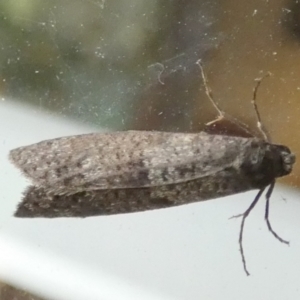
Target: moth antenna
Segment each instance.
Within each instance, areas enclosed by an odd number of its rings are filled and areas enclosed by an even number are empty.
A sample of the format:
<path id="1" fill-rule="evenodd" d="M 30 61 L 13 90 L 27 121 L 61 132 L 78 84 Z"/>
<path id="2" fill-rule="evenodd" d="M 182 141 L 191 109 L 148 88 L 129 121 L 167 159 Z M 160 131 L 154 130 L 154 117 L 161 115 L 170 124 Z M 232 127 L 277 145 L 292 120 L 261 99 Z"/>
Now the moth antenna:
<path id="1" fill-rule="evenodd" d="M 271 195 L 273 191 L 275 185 L 275 181 L 273 181 L 270 186 L 266 194 L 266 199 L 265 216 L 265 220 L 267 224 L 267 226 L 269 230 L 274 236 L 275 238 L 281 242 L 286 244 L 289 245 L 289 241 L 287 241 L 283 239 L 272 229 L 269 219 L 269 204 Z"/>
<path id="2" fill-rule="evenodd" d="M 200 69 L 203 82 L 205 88 L 205 92 L 208 98 L 214 107 L 217 111 L 219 115 L 219 119 L 223 118 L 225 117 L 225 113 L 223 112 L 219 106 L 215 101 L 213 98 L 213 96 L 211 88 L 209 86 L 207 77 L 204 71 L 204 69 L 200 58 L 196 63 L 198 65 Z"/>
<path id="3" fill-rule="evenodd" d="M 243 234 L 245 221 L 248 216 L 259 200 L 261 196 L 265 189 L 265 187 L 261 188 L 263 189 L 260 189 L 255 198 L 248 208 L 244 213 L 230 217 L 233 218 L 242 217 L 241 228 L 240 226 L 239 242 L 240 250 L 242 258 L 243 265 L 245 273 L 246 273 L 248 277 L 250 274 L 248 270 L 246 265 L 246 261 L 243 246 Z M 270 190 L 269 188 L 268 192 Z"/>
<path id="4" fill-rule="evenodd" d="M 265 141 L 271 142 L 271 140 L 267 133 L 267 132 L 264 125 L 263 125 L 260 114 L 258 108 L 257 103 L 257 99 L 256 101 L 258 89 L 265 78 L 271 76 L 271 75 L 270 71 L 263 76 L 263 77 L 255 79 L 256 83 L 255 87 L 253 89 L 253 97 L 251 102 L 255 111 L 256 116 L 257 120 L 257 126 Z"/>
<path id="5" fill-rule="evenodd" d="M 213 98 L 212 90 L 209 86 L 208 80 L 202 64 L 201 59 L 199 59 L 196 63 L 199 67 L 200 69 L 203 82 L 205 89 L 205 93 L 215 109 L 217 110 L 218 114 L 218 115 L 217 119 L 209 122 L 205 125 L 209 126 L 224 119 L 226 119 L 230 121 L 242 129 L 246 134 L 250 136 L 254 136 L 250 129 L 249 128 L 246 124 L 224 112 L 216 102 Z"/>

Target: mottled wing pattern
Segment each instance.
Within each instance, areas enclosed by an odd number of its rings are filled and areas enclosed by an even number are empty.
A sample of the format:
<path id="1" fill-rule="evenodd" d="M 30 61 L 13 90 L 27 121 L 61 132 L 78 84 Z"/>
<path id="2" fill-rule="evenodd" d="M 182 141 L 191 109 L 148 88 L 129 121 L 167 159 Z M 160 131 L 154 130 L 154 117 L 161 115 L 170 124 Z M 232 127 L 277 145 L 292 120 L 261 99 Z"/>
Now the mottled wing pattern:
<path id="1" fill-rule="evenodd" d="M 25 191 L 23 200 L 18 206 L 15 216 L 24 218 L 43 217 L 49 218 L 64 217 L 84 217 L 125 213 L 129 213 L 164 208 L 186 204 L 194 202 L 207 200 L 240 192 L 249 190 L 253 188 L 252 182 L 242 170 L 231 167 L 220 171 L 210 176 L 177 184 L 164 185 L 141 188 L 121 189 L 112 189 L 88 191 L 84 191 L 69 195 L 51 195 L 44 188 L 31 186 Z"/>
<path id="2" fill-rule="evenodd" d="M 209 175 L 232 165 L 237 156 L 242 155 L 241 151 L 247 143 L 250 143 L 248 139 L 229 137 L 227 143 L 224 136 L 212 135 L 204 133 L 177 133 L 159 132 L 125 131 L 127 132 L 97 133 L 66 137 L 44 141 L 36 144 L 15 149 L 10 152 L 10 159 L 35 185 L 40 186 L 55 194 L 72 194 L 82 191 L 105 189 L 131 188 L 157 186 L 178 183 Z M 222 166 L 218 164 L 222 160 Z M 222 138 L 222 143 L 218 140 Z"/>

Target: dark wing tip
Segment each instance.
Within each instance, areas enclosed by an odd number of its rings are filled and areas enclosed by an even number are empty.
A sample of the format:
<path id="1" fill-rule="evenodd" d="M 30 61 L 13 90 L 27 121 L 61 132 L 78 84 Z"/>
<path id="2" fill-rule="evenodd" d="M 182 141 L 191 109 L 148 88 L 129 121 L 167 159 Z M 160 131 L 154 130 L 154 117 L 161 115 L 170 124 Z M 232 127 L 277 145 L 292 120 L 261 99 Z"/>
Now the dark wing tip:
<path id="1" fill-rule="evenodd" d="M 14 214 L 15 217 L 22 218 L 49 218 L 64 217 L 68 216 L 64 210 L 59 210 L 59 205 L 60 201 L 59 200 L 63 201 L 63 199 L 58 198 L 59 196 L 52 195 L 47 193 L 47 191 L 40 187 L 30 186 L 24 191 L 22 201 L 18 205 L 16 212 Z"/>
<path id="2" fill-rule="evenodd" d="M 55 195 L 49 191 L 41 187 L 29 186 L 25 191 L 22 200 L 18 205 L 16 212 L 14 214 L 15 217 L 22 218 L 48 218 L 71 217 L 80 217 L 82 218 L 90 216 L 101 215 L 102 213 L 98 211 L 93 209 L 93 207 L 85 206 L 84 203 L 85 198 L 89 198 L 87 199 L 90 200 L 90 194 L 84 192 L 71 195 Z"/>
<path id="3" fill-rule="evenodd" d="M 24 192 L 23 195 L 24 195 L 21 202 L 19 203 L 16 211 L 14 214 L 15 217 L 24 218 L 30 218 L 35 217 L 35 213 L 34 204 L 36 201 L 36 196 L 35 189 L 37 189 L 33 186 L 29 186 Z"/>
<path id="4" fill-rule="evenodd" d="M 15 217 L 22 218 L 50 218 L 59 217 L 59 215 L 51 208 L 51 204 L 52 196 L 49 196 L 46 191 L 42 188 L 37 187 L 33 186 L 28 186 L 24 192 L 22 200 L 18 205 L 16 212 L 14 214 Z"/>

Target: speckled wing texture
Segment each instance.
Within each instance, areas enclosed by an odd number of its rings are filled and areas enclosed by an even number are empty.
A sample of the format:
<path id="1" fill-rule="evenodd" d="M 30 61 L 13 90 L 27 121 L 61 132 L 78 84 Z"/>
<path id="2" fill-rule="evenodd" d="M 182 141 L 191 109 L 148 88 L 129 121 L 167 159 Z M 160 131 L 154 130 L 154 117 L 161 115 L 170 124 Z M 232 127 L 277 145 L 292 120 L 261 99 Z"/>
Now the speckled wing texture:
<path id="1" fill-rule="evenodd" d="M 10 159 L 33 183 L 37 187 L 41 187 L 49 193 L 57 195 L 71 195 L 83 191 L 115 189 L 124 189 L 150 187 L 181 183 L 209 176 L 243 161 L 243 157 L 253 142 L 253 139 L 212 135 L 204 133 L 179 133 L 136 131 L 127 131 L 125 132 L 103 133 L 96 133 L 66 137 L 43 141 L 39 143 L 15 149 L 10 152 Z"/>
<path id="2" fill-rule="evenodd" d="M 69 217 L 85 217 L 116 214 L 130 213 L 172 207 L 210 199 L 220 197 L 253 189 L 253 183 L 245 172 L 239 168 L 230 167 L 208 176 L 177 184 L 173 184 L 141 188 L 121 189 L 112 189 L 88 191 L 84 191 L 70 195 L 51 195 L 44 188 L 31 186 L 25 191 L 23 200 L 19 205 L 15 214 L 16 217 L 27 218 L 33 218 L 42 217 L 46 218 Z"/>

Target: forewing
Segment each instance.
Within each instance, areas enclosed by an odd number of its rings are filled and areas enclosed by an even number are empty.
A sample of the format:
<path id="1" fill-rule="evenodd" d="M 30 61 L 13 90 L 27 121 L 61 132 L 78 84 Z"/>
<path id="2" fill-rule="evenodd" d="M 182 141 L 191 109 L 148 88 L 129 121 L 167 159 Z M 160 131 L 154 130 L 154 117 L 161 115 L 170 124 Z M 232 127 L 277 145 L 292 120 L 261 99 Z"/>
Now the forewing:
<path id="1" fill-rule="evenodd" d="M 82 191 L 105 189 L 131 188 L 156 186 L 182 182 L 209 175 L 231 164 L 240 150 L 240 143 L 246 143 L 247 139 L 211 135 L 204 133 L 195 134 L 139 131 L 126 131 L 128 132 L 98 133 L 66 137 L 45 141 L 32 145 L 15 149 L 10 152 L 10 158 L 35 185 L 42 186 L 47 190 L 55 194 L 72 194 Z M 219 164 L 222 158 L 222 165 Z"/>

